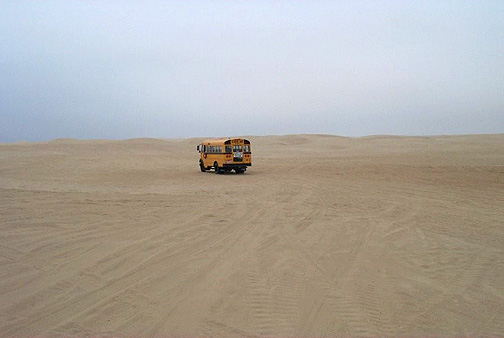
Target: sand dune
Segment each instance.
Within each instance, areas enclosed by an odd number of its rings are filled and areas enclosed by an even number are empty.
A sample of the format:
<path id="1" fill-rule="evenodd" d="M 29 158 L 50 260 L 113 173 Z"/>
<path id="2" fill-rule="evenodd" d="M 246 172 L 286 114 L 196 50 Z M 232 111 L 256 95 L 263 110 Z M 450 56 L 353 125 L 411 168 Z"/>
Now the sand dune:
<path id="1" fill-rule="evenodd" d="M 51 142 L 0 144 L 0 336 L 218 336 L 453 335 L 504 335 L 504 138 L 504 134 L 455 136 L 346 138 L 327 135 L 301 135 L 250 137 L 253 148 L 253 165 L 245 175 L 201 173 L 198 168 L 197 139 L 185 140 L 140 139 L 120 141 L 83 141 L 62 139 Z"/>

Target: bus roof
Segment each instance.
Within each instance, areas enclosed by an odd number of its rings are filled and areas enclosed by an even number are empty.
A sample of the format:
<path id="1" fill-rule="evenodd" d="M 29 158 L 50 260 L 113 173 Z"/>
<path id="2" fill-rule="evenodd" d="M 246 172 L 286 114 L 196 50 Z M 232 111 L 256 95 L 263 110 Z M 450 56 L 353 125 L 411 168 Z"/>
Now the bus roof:
<path id="1" fill-rule="evenodd" d="M 220 144 L 224 144 L 227 142 L 225 141 L 238 140 L 243 140 L 245 144 L 250 144 L 250 141 L 246 139 L 237 137 L 235 138 L 225 138 L 209 139 L 202 141 L 202 144 L 209 144 L 213 143 Z M 228 143 L 230 143 L 229 141 Z"/>

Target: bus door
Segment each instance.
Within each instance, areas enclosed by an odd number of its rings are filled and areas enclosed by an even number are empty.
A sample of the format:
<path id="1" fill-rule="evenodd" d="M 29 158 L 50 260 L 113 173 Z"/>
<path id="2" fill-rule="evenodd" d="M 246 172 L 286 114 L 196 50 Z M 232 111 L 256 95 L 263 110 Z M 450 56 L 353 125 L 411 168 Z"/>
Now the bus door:
<path id="1" fill-rule="evenodd" d="M 243 146 L 241 145 L 235 145 L 237 144 L 233 145 L 233 161 L 238 162 L 242 162 L 243 160 Z"/>

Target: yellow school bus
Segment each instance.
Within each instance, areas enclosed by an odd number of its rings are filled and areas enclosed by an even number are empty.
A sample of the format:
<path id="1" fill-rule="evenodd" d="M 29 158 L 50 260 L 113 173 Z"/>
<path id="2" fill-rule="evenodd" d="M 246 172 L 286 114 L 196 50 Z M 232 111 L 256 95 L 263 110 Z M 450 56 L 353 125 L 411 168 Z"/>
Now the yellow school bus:
<path id="1" fill-rule="evenodd" d="M 204 172 L 213 168 L 216 174 L 224 173 L 233 170 L 238 174 L 241 174 L 245 172 L 248 166 L 251 166 L 251 146 L 250 141 L 240 138 L 223 138 L 221 139 L 212 139 L 206 140 L 197 146 L 197 150 L 200 154 L 199 164 L 201 172 Z"/>

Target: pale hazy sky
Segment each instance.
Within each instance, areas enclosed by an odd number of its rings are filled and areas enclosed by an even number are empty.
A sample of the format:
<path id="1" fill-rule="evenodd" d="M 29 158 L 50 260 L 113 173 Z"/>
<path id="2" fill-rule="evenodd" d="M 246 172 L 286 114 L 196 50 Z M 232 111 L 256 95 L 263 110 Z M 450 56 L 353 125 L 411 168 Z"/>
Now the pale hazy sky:
<path id="1" fill-rule="evenodd" d="M 175 137 L 321 133 L 354 136 L 377 134 L 429 135 L 436 134 L 504 133 L 504 1 L 342 1 L 18 1 L 0 1 L 0 142 L 48 140 L 61 137 L 118 139 L 138 137 Z"/>

